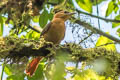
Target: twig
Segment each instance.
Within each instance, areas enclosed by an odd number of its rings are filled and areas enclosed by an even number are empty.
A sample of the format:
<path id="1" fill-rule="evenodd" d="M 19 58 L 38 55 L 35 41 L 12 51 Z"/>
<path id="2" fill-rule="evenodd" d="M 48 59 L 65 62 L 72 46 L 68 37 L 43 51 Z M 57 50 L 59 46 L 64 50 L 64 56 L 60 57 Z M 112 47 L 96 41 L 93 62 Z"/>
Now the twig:
<path id="1" fill-rule="evenodd" d="M 33 27 L 29 25 L 28 28 L 32 29 L 32 30 L 37 32 L 40 33 L 42 32 L 36 28 Z"/>
<path id="2" fill-rule="evenodd" d="M 94 32 L 95 33 L 102 35 L 118 43 L 120 43 L 120 39 L 117 38 L 111 35 L 107 34 L 101 30 L 98 29 L 89 24 L 85 22 L 80 20 L 76 20 L 75 23 L 76 23 L 83 26 L 84 27 Z M 74 17 L 74 19 L 75 19 L 75 18 Z"/>
<path id="3" fill-rule="evenodd" d="M 116 43 L 110 42 L 112 43 L 101 44 L 103 45 L 95 46 L 98 47 L 105 46 L 111 44 L 118 44 Z"/>
<path id="4" fill-rule="evenodd" d="M 77 12 L 82 14 L 89 15 L 89 16 L 97 18 L 103 20 L 107 22 L 111 22 L 120 23 L 120 20 L 107 19 L 105 18 L 94 15 L 84 12 L 80 10 L 76 9 Z"/>
<path id="5" fill-rule="evenodd" d="M 92 31 L 89 35 L 79 42 L 79 44 L 86 40 L 88 38 L 94 33 Z"/>
<path id="6" fill-rule="evenodd" d="M 97 11 L 97 16 L 99 16 L 99 10 L 98 5 L 98 1 L 96 0 L 96 3 L 97 7 L 96 5 Z M 98 26 L 100 30 L 100 21 L 98 17 Z"/>

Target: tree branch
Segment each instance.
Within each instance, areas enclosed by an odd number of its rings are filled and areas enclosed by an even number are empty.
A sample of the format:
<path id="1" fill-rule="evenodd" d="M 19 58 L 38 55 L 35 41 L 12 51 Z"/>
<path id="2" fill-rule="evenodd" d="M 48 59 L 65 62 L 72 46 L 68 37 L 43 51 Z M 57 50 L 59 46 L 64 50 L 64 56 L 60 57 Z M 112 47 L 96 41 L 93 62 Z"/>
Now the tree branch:
<path id="1" fill-rule="evenodd" d="M 107 22 L 111 22 L 120 23 L 120 20 L 107 19 L 105 18 L 94 15 L 84 12 L 80 10 L 76 9 L 77 12 L 82 14 L 89 15 L 89 16 L 97 18 L 103 20 Z"/>
<path id="2" fill-rule="evenodd" d="M 38 27 L 37 26 L 33 27 L 30 25 L 29 24 L 28 28 L 32 29 L 32 30 L 37 32 L 39 33 L 43 32 L 41 31 L 43 30 Z"/>
<path id="3" fill-rule="evenodd" d="M 76 20 L 75 23 L 76 23 L 83 26 L 84 27 L 94 32 L 95 33 L 102 35 L 118 43 L 120 43 L 120 39 L 117 38 L 104 32 L 103 31 L 96 28 L 89 24 L 85 22 L 80 20 Z M 75 19 L 75 18 L 74 17 L 74 19 Z"/>
<path id="4" fill-rule="evenodd" d="M 51 2 L 48 2 L 46 3 L 54 6 L 59 4 L 57 3 L 53 2 L 55 3 Z"/>
<path id="5" fill-rule="evenodd" d="M 119 72 L 120 66 L 119 68 L 120 64 L 119 65 L 120 61 L 120 54 L 117 52 L 113 51 L 109 51 L 104 48 L 94 48 L 84 49 L 78 44 L 73 43 L 69 43 L 62 45 L 58 45 L 56 46 L 52 44 L 52 47 L 50 43 L 46 43 L 47 46 L 45 46 L 45 43 L 44 45 L 45 47 L 40 47 L 41 44 L 40 43 L 41 41 L 30 40 L 18 38 L 12 37 L 5 37 L 4 40 L 5 43 L 1 43 L 0 46 L 0 60 L 6 60 L 4 61 L 9 62 L 13 64 L 21 62 L 23 64 L 25 64 L 24 59 L 27 59 L 27 61 L 29 57 L 34 56 L 38 56 L 49 57 L 47 58 L 57 56 L 61 54 L 62 53 L 66 55 L 69 55 L 70 61 L 81 61 L 79 62 L 83 61 L 89 63 L 90 63 L 95 60 L 102 57 L 103 58 L 104 58 L 110 61 L 110 64 L 112 64 L 112 68 L 109 70 L 113 70 L 111 71 L 113 72 L 111 76 L 113 77 L 114 76 L 119 76 L 120 73 Z M 104 73 L 107 74 L 109 73 Z"/>

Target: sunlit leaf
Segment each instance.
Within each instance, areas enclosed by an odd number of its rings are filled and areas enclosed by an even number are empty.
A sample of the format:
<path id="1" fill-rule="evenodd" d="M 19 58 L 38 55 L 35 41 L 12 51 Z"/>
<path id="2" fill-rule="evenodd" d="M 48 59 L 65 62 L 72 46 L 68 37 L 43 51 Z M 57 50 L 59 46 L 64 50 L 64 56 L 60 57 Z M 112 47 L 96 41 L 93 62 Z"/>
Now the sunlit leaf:
<path id="1" fill-rule="evenodd" d="M 4 35 L 3 34 L 3 20 L 1 15 L 0 17 L 0 36 Z"/>
<path id="2" fill-rule="evenodd" d="M 113 80 L 113 79 L 109 77 L 107 79 L 105 76 L 101 76 L 96 73 L 96 72 L 91 69 L 89 69 L 81 71 L 74 76 L 72 80 Z"/>
<path id="3" fill-rule="evenodd" d="M 101 36 L 100 37 L 97 42 L 96 45 L 96 47 L 99 46 L 106 48 L 107 50 L 111 50 L 116 51 L 115 45 L 112 40 L 108 39 L 107 37 Z"/>
<path id="4" fill-rule="evenodd" d="M 33 30 L 31 30 L 24 36 L 24 38 L 27 38 L 28 39 L 38 40 L 40 38 L 40 33 L 34 31 Z M 23 37 L 23 36 L 22 36 Z"/>
<path id="5" fill-rule="evenodd" d="M 120 28 L 118 28 L 117 30 L 117 34 L 120 38 Z"/>
<path id="6" fill-rule="evenodd" d="M 74 80 L 99 80 L 97 75 L 96 74 L 93 70 L 87 69 L 89 70 L 84 70 L 76 75 L 75 74 Z"/>
<path id="7" fill-rule="evenodd" d="M 33 31 L 31 30 L 26 34 L 25 38 L 30 39 L 32 39 L 32 35 Z"/>
<path id="8" fill-rule="evenodd" d="M 8 75 L 12 75 L 12 73 L 8 65 L 6 65 L 4 69 L 4 72 Z"/>
<path id="9" fill-rule="evenodd" d="M 76 0 L 77 3 L 80 7 L 81 8 L 86 11 L 90 13 L 92 13 L 92 4 L 90 0 Z"/>
<path id="10" fill-rule="evenodd" d="M 40 28 L 41 26 L 42 28 L 46 25 L 48 21 L 48 16 L 49 18 L 48 13 L 48 12 L 45 8 L 44 10 L 40 16 L 39 19 Z"/>
<path id="11" fill-rule="evenodd" d="M 39 16 L 35 16 L 32 18 L 33 22 L 37 23 L 38 21 L 39 23 Z"/>
<path id="12" fill-rule="evenodd" d="M 69 66 L 71 67 L 67 67 L 65 68 L 69 71 L 71 71 L 75 69 L 75 67 L 73 67 Z"/>
<path id="13" fill-rule="evenodd" d="M 13 21 L 11 20 L 10 19 L 9 24 L 14 25 Z"/>
<path id="14" fill-rule="evenodd" d="M 113 22 L 112 24 L 112 28 L 114 28 L 120 25 L 120 23 L 117 23 Z M 117 15 L 115 18 L 115 20 L 120 20 L 120 15 Z"/>
<path id="15" fill-rule="evenodd" d="M 38 33 L 34 31 L 32 34 L 32 38 L 35 38 L 33 39 L 38 40 L 40 37 L 40 33 Z"/>
<path id="16" fill-rule="evenodd" d="M 106 11 L 106 17 L 110 15 L 113 11 L 117 12 L 118 8 L 118 7 L 116 3 L 113 2 L 115 1 L 110 1 L 108 5 L 108 7 Z"/>

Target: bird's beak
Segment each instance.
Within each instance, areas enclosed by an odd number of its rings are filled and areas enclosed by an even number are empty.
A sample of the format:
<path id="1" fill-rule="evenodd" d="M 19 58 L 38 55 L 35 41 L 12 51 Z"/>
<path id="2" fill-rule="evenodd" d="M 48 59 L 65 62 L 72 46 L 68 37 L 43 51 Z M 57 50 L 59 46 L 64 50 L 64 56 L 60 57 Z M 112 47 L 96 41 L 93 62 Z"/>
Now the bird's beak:
<path id="1" fill-rule="evenodd" d="M 68 14 L 70 15 L 77 14 L 75 12 L 71 12 L 71 13 Z"/>

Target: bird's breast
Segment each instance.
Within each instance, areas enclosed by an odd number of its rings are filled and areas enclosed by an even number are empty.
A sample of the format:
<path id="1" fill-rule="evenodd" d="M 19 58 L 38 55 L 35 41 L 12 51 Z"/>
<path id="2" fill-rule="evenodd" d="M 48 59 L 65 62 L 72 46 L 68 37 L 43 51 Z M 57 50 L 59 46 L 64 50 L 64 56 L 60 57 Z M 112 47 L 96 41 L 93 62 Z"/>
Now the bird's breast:
<path id="1" fill-rule="evenodd" d="M 62 40 L 64 39 L 65 31 L 65 26 L 64 22 L 53 22 L 51 26 L 50 27 L 50 28 L 46 34 L 45 33 L 44 37 L 46 41 L 53 42 L 55 44 L 59 44 L 61 41 Z"/>

